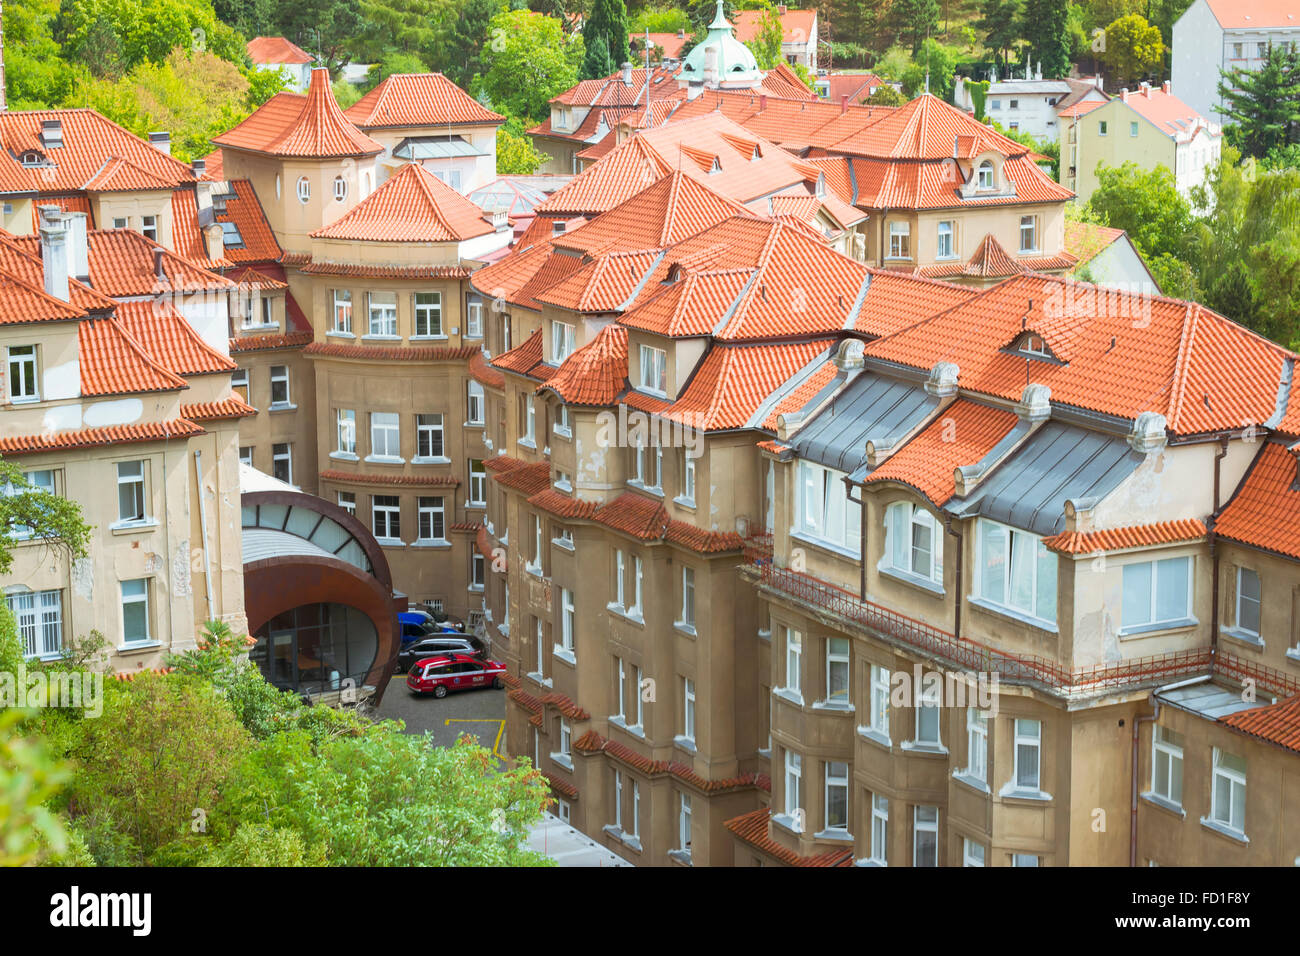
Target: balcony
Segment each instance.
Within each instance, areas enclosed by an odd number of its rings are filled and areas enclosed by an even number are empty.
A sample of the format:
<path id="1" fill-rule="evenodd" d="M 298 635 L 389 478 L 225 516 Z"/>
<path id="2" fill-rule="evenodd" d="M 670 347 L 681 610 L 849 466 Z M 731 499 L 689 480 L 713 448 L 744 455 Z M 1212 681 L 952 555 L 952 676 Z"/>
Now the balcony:
<path id="1" fill-rule="evenodd" d="M 847 590 L 815 579 L 811 575 L 776 566 L 770 534 L 747 538 L 741 573 L 760 589 L 821 614 L 838 618 L 850 631 L 855 628 L 931 658 L 943 668 L 980 673 L 997 673 L 1000 680 L 1011 684 L 1032 685 L 1061 696 L 1081 696 L 1109 690 L 1155 686 L 1191 676 L 1217 673 L 1237 681 L 1252 679 L 1259 686 L 1285 697 L 1300 692 L 1300 680 L 1235 656 L 1205 647 L 1070 669 L 1056 661 L 1033 655 L 1017 655 L 953 634 L 864 599 Z"/>

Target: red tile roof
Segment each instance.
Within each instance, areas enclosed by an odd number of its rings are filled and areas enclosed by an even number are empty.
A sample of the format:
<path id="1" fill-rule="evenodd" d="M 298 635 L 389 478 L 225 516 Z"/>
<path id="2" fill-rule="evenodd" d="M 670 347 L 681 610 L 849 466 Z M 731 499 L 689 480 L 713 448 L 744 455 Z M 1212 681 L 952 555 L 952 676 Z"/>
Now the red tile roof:
<path id="1" fill-rule="evenodd" d="M 383 361 L 408 361 L 419 362 L 442 361 L 462 361 L 470 358 L 481 350 L 476 346 L 358 346 L 329 343 L 312 343 L 304 349 L 304 355 L 337 358 Z"/>
<path id="2" fill-rule="evenodd" d="M 1289 0 L 1215 0 L 1207 0 L 1207 5 L 1219 24 L 1225 28 L 1255 30 L 1279 27 L 1295 27 L 1300 20 L 1300 14 Z"/>
<path id="3" fill-rule="evenodd" d="M 106 159 L 98 170 L 84 183 L 82 188 L 89 192 L 152 191 L 167 191 L 172 189 L 172 183 L 162 175 L 154 173 L 118 156 L 111 156 Z"/>
<path id="4" fill-rule="evenodd" d="M 319 473 L 319 477 L 323 480 L 338 483 L 361 484 L 376 484 L 427 487 L 457 487 L 461 482 L 459 478 L 453 475 L 431 475 L 375 474 L 337 470 L 326 470 Z"/>
<path id="5" fill-rule="evenodd" d="M 878 77 L 869 73 L 831 73 L 818 79 L 827 83 L 828 89 L 827 100 L 833 103 L 839 103 L 842 96 L 849 96 L 849 103 L 860 103 L 879 87 L 887 84 Z"/>
<path id="6" fill-rule="evenodd" d="M 921 94 L 857 134 L 836 144 L 834 151 L 858 156 L 893 159 L 930 160 L 952 159 L 955 151 L 964 159 L 990 150 L 1006 156 L 1021 156 L 1028 152 L 1027 147 L 1012 140 L 931 94 Z"/>
<path id="7" fill-rule="evenodd" d="M 63 212 L 81 212 L 87 216 L 87 229 L 94 229 L 94 218 L 93 211 L 89 198 L 83 194 L 54 197 L 41 196 L 32 202 L 31 208 L 33 233 L 38 233 L 40 225 L 40 206 L 55 205 Z"/>
<path id="8" fill-rule="evenodd" d="M 88 233 L 88 259 L 91 283 L 96 292 L 115 298 L 134 296 L 164 296 L 175 292 L 228 291 L 234 289 L 235 283 L 165 248 L 133 230 L 93 230 Z M 40 241 L 38 236 L 23 236 L 16 240 L 20 247 L 35 257 L 40 257 Z M 161 252 L 163 277 L 159 277 L 155 269 L 155 252 Z"/>
<path id="9" fill-rule="evenodd" d="M 444 265 L 392 266 L 388 265 L 372 265 L 323 261 L 309 261 L 298 265 L 299 272 L 310 275 L 324 275 L 342 277 L 409 279 L 416 278 L 465 278 L 472 272 L 468 267 Z M 286 263 L 290 260 L 287 254 L 281 260 Z"/>
<path id="10" fill-rule="evenodd" d="M 126 330 L 115 317 L 79 323 L 79 360 L 82 396 L 96 396 L 177 390 L 187 388 L 184 380 L 154 359 Z"/>
<path id="11" fill-rule="evenodd" d="M 772 12 L 777 15 L 782 27 L 782 43 L 806 43 L 810 40 L 817 17 L 817 11 L 812 9 L 787 9 L 782 13 L 774 9 Z M 734 37 L 744 43 L 758 39 L 766 11 L 760 10 L 739 10 L 734 12 Z"/>
<path id="12" fill-rule="evenodd" d="M 824 150 L 861 131 L 894 112 L 894 108 L 851 105 L 845 110 L 837 103 L 818 101 L 802 94 L 797 100 L 768 95 L 761 89 L 757 95 L 753 92 L 706 91 L 675 110 L 668 121 L 675 122 L 708 114 L 717 111 L 743 126 L 750 133 L 797 152 L 812 148 Z"/>
<path id="13" fill-rule="evenodd" d="M 1203 116 L 1172 93 L 1167 93 L 1161 88 L 1147 85 L 1118 98 L 1126 105 L 1157 128 L 1162 133 L 1181 142 L 1190 139 L 1197 127 L 1209 127 L 1210 119 Z M 1218 136 L 1218 131 L 1214 130 L 1211 135 Z"/>
<path id="14" fill-rule="evenodd" d="M 524 342 L 510 350 L 492 359 L 491 363 L 496 369 L 505 370 L 532 377 L 549 377 L 550 369 L 539 375 L 538 368 L 542 363 L 543 347 L 542 329 L 538 328 Z"/>
<path id="15" fill-rule="evenodd" d="M 190 375 L 232 371 L 237 367 L 235 362 L 207 344 L 189 322 L 166 300 L 135 300 L 119 303 L 115 314 L 125 331 L 160 364 L 179 375 Z"/>
<path id="16" fill-rule="evenodd" d="M 689 38 L 686 34 L 670 33 L 659 33 L 652 32 L 648 34 L 651 45 L 661 47 L 664 58 L 678 59 L 681 50 Z M 645 41 L 647 33 L 629 32 L 629 42 Z"/>
<path id="17" fill-rule="evenodd" d="M 955 469 L 960 466 L 977 464 L 1014 427 L 1019 418 L 1012 412 L 989 407 L 964 399 L 958 399 L 942 411 L 936 419 L 868 476 L 866 482 L 890 481 L 905 484 L 917 490 L 939 508 L 955 494 Z"/>
<path id="18" fill-rule="evenodd" d="M 668 775 L 684 782 L 705 793 L 713 794 L 742 789 L 770 789 L 770 782 L 765 775 L 749 772 L 730 778 L 711 780 L 698 775 L 690 765 L 675 761 L 654 760 L 641 754 L 632 748 L 602 736 L 594 730 L 589 730 L 573 742 L 574 749 L 582 753 L 603 753 L 649 777 Z"/>
<path id="19" fill-rule="evenodd" d="M 745 345 L 717 345 L 708 352 L 688 385 L 669 409 L 661 413 L 664 418 L 708 431 L 743 428 L 760 406 L 775 390 L 827 348 L 828 340 L 777 344 Z"/>
<path id="20" fill-rule="evenodd" d="M 1003 278 L 1026 272 L 1052 272 L 1071 268 L 1077 264 L 1077 258 L 1069 253 L 1048 257 L 1039 256 L 1018 258 L 1011 256 L 990 232 L 985 235 L 970 258 L 965 262 L 936 264 L 918 269 L 919 273 L 932 278 L 969 277 L 984 279 Z"/>
<path id="21" fill-rule="evenodd" d="M 1238 488 L 1216 520 L 1214 530 L 1219 536 L 1300 560 L 1300 491 L 1294 488 L 1298 475 L 1296 454 L 1281 444 L 1270 442 L 1263 446 Z"/>
<path id="22" fill-rule="evenodd" d="M 491 367 L 481 350 L 477 350 L 474 354 L 470 356 L 468 367 L 469 374 L 482 385 L 499 389 L 504 387 L 505 379 L 502 373 Z"/>
<path id="23" fill-rule="evenodd" d="M 740 839 L 770 856 L 789 866 L 814 867 L 844 867 L 853 865 L 854 855 L 852 847 L 830 849 L 813 856 L 801 856 L 772 839 L 768 834 L 769 808 L 764 807 L 725 821 L 723 825 Z"/>
<path id="24" fill-rule="evenodd" d="M 763 428 L 776 432 L 780 416 L 801 410 L 834 378 L 838 368 L 833 360 L 828 360 L 815 369 L 795 388 L 774 405 L 769 414 L 762 424 Z M 770 443 L 760 442 L 758 447 L 764 447 Z"/>
<path id="25" fill-rule="evenodd" d="M 556 373 L 537 389 L 551 389 L 568 405 L 606 406 L 614 404 L 627 383 L 628 352 L 627 329 L 611 323 L 603 329 L 588 343 L 567 358 Z"/>
<path id="26" fill-rule="evenodd" d="M 1250 736 L 1272 743 L 1291 751 L 1300 753 L 1300 695 L 1296 695 L 1275 704 L 1235 712 L 1218 718 L 1218 722 Z"/>
<path id="27" fill-rule="evenodd" d="M 439 72 L 418 74 L 395 74 L 387 77 L 343 113 L 357 127 L 364 129 L 407 127 L 443 126 L 462 124 L 498 125 L 504 122 L 504 117 L 487 109 Z"/>
<path id="28" fill-rule="evenodd" d="M 765 73 L 760 88 L 764 93 L 778 97 L 796 100 L 817 100 L 816 94 L 785 61 L 781 60 L 770 70 Z"/>
<path id="29" fill-rule="evenodd" d="M 247 51 L 254 64 L 264 65 L 283 64 L 308 64 L 314 61 L 313 57 L 295 44 L 283 37 L 275 36 L 259 36 L 247 41 Z"/>
<path id="30" fill-rule="evenodd" d="M 496 473 L 493 477 L 500 485 L 517 490 L 528 497 L 551 486 L 550 465 L 545 461 L 521 465 Z"/>
<path id="31" fill-rule="evenodd" d="M 0 454 L 12 455 L 84 448 L 106 445 L 181 439 L 205 433 L 202 427 L 184 418 L 174 420 L 127 425 L 87 428 L 30 435 L 9 435 L 0 437 Z"/>
<path id="32" fill-rule="evenodd" d="M 1124 299 L 1113 290 L 1044 275 L 1028 274 L 1009 279 L 948 310 L 865 346 L 868 355 L 928 371 L 938 361 L 951 361 L 960 368 L 959 385 L 966 390 L 1018 400 L 1028 379 L 1051 387 L 1053 401 L 1129 419 L 1147 410 L 1163 414 L 1175 434 L 1194 434 L 1241 427 L 1243 422 L 1265 422 L 1274 414 L 1278 389 L 1289 352 L 1197 304 L 1158 297 Z M 1069 353 L 1065 364 L 1028 359 L 1007 349 L 1026 330 L 1039 331 L 1054 354 Z"/>
<path id="33" fill-rule="evenodd" d="M 1112 529 L 1102 529 L 1086 532 L 1064 532 L 1044 539 L 1044 545 L 1055 552 L 1066 554 L 1088 554 L 1199 540 L 1207 534 L 1206 524 L 1197 519 L 1180 519 L 1171 521 Z"/>
<path id="34" fill-rule="evenodd" d="M 1065 250 L 1077 258 L 1079 266 L 1083 266 L 1116 241 L 1125 235 L 1124 230 L 1094 224 L 1067 218 L 1065 225 Z"/>
<path id="35" fill-rule="evenodd" d="M 336 222 L 311 234 L 314 238 L 393 242 L 437 242 L 460 241 L 493 232 L 493 226 L 485 220 L 483 210 L 445 184 L 420 164 L 412 163 L 403 166 L 372 194 Z"/>
<path id="36" fill-rule="evenodd" d="M 180 409 L 183 417 L 195 422 L 237 419 L 257 414 L 257 410 L 234 395 L 220 401 L 189 404 L 181 404 Z"/>
<path id="37" fill-rule="evenodd" d="M 228 181 L 235 196 L 225 199 L 225 212 L 216 211 L 215 216 L 216 221 L 235 223 L 245 244 L 243 248 L 227 246 L 224 252 L 226 258 L 235 263 L 278 261 L 283 253 L 270 227 L 253 186 L 249 180 L 241 179 Z"/>
<path id="38" fill-rule="evenodd" d="M 286 157 L 311 158 L 337 158 L 375 155 L 383 151 L 383 147 L 350 123 L 340 110 L 330 87 L 328 70 L 321 68 L 312 70 L 311 83 L 306 95 L 281 92 L 275 95 L 244 121 L 211 141 L 216 145 Z"/>
<path id="39" fill-rule="evenodd" d="M 43 321 L 63 321 L 85 317 L 86 312 L 77 306 L 46 294 L 44 290 L 21 280 L 6 272 L 0 272 L 0 301 L 4 301 L 4 308 L 0 312 L 0 326 Z"/>
<path id="40" fill-rule="evenodd" d="M 274 350 L 289 348 L 301 348 L 313 342 L 314 333 L 307 331 L 284 334 L 275 333 L 271 334 L 241 335 L 230 339 L 229 346 L 231 353 Z"/>

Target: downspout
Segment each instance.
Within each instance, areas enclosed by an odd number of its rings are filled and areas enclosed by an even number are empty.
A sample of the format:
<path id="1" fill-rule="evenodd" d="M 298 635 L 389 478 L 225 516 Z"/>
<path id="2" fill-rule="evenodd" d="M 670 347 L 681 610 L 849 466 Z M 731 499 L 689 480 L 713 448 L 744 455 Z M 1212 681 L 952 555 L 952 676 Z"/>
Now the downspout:
<path id="1" fill-rule="evenodd" d="M 954 530 L 952 522 L 953 517 L 949 512 L 945 517 L 945 532 L 957 538 L 957 559 L 955 569 L 955 606 L 954 637 L 961 640 L 962 605 L 963 595 L 963 567 L 964 563 L 963 534 L 960 530 Z"/>
<path id="2" fill-rule="evenodd" d="M 194 455 L 196 474 L 196 487 L 198 500 L 206 592 L 208 619 L 213 619 L 215 614 L 214 607 L 213 587 L 210 568 L 210 561 L 208 541 L 208 528 L 202 478 L 201 450 L 195 449 Z"/>
<path id="3" fill-rule="evenodd" d="M 889 210 L 888 208 L 881 209 L 880 222 L 880 229 L 878 251 L 878 266 L 884 268 L 885 248 L 885 240 L 886 236 L 885 229 L 886 221 Z"/>
<path id="4" fill-rule="evenodd" d="M 1226 456 L 1229 445 L 1229 437 L 1223 436 L 1219 439 L 1220 447 L 1215 454 L 1213 488 L 1213 511 L 1209 518 L 1207 532 L 1207 541 L 1212 562 L 1212 577 L 1211 642 L 1211 660 L 1214 661 L 1217 654 L 1219 633 L 1220 577 L 1220 557 L 1216 544 L 1217 535 L 1214 529 L 1220 509 L 1221 460 Z"/>
<path id="5" fill-rule="evenodd" d="M 860 516 L 860 553 L 859 557 L 860 573 L 860 598 L 865 601 L 867 596 L 867 558 L 868 532 L 869 526 L 866 505 L 862 487 L 858 487 L 860 497 L 855 499 L 853 495 L 853 486 L 846 477 L 845 482 L 848 487 L 847 494 L 848 499 L 859 504 Z"/>

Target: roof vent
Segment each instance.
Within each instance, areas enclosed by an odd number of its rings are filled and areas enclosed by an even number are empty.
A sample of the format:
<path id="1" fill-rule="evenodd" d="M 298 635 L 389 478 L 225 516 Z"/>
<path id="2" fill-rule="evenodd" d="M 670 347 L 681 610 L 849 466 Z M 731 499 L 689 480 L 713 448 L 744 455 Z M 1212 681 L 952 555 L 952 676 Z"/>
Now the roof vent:
<path id="1" fill-rule="evenodd" d="M 1167 442 L 1167 421 L 1164 415 L 1149 411 L 1138 414 L 1127 440 L 1134 451 L 1146 455 L 1162 450 Z"/>
<path id="2" fill-rule="evenodd" d="M 148 140 L 151 145 L 162 152 L 170 155 L 171 151 L 170 133 L 166 131 L 157 131 L 148 133 Z"/>
<path id="3" fill-rule="evenodd" d="M 42 120 L 41 139 L 46 149 L 60 147 L 64 145 L 62 133 L 62 125 L 60 119 Z"/>
<path id="4" fill-rule="evenodd" d="M 959 374 L 959 368 L 956 364 L 949 362 L 938 362 L 932 368 L 925 386 L 926 393 L 940 398 L 949 397 L 956 394 Z"/>
<path id="5" fill-rule="evenodd" d="M 1051 412 L 1051 389 L 1044 384 L 1032 383 L 1027 385 L 1023 391 L 1021 399 L 1016 408 L 1016 412 L 1019 417 L 1032 423 L 1044 421 L 1050 418 Z"/>
<path id="6" fill-rule="evenodd" d="M 194 159 L 191 165 L 193 175 L 197 178 L 203 178 L 206 173 L 206 159 Z"/>

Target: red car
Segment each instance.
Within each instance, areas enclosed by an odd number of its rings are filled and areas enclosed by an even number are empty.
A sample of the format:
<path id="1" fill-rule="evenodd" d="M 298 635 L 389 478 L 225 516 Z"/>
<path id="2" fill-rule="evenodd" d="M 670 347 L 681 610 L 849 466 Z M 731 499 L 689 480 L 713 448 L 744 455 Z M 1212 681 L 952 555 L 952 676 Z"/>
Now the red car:
<path id="1" fill-rule="evenodd" d="M 419 660 L 408 673 L 406 683 L 412 692 L 419 695 L 431 693 L 438 698 L 445 697 L 449 691 L 488 687 L 499 689 L 504 687 L 505 665 L 498 661 L 460 653 L 445 653 Z"/>

